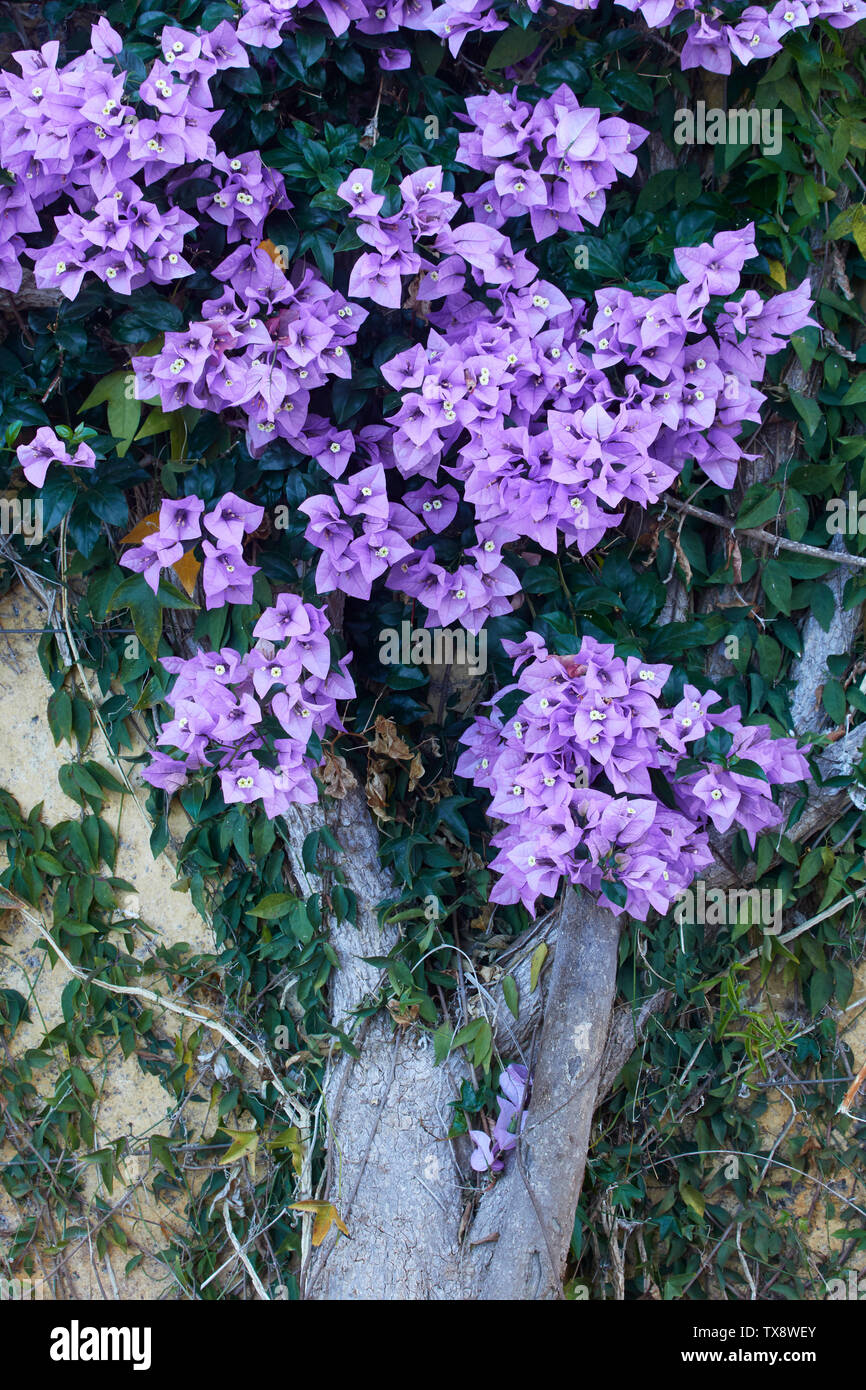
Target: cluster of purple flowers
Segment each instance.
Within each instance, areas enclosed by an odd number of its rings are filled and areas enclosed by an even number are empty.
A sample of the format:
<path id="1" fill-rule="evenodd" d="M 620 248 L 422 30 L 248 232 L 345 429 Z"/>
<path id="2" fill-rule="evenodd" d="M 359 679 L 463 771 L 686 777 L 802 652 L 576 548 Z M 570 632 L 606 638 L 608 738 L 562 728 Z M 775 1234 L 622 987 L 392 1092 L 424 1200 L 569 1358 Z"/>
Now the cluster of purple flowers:
<path id="1" fill-rule="evenodd" d="M 440 166 L 424 167 L 403 179 L 399 186 L 403 204 L 396 214 L 383 218 L 379 215 L 385 196 L 372 192 L 372 171 L 363 168 L 353 171 L 337 190 L 338 195 L 350 205 L 350 216 L 357 221 L 357 233 L 361 240 L 375 249 L 361 254 L 353 266 L 348 293 L 355 298 L 368 298 L 386 307 L 399 309 L 402 301 L 402 277 L 416 274 L 422 269 L 435 272 L 436 266 L 423 258 L 414 247 L 415 240 L 437 236 L 459 211 L 460 204 L 453 194 L 442 190 L 443 171 Z"/>
<path id="2" fill-rule="evenodd" d="M 697 18 L 687 31 L 680 59 L 681 69 L 699 68 L 721 74 L 730 74 L 735 60 L 743 65 L 781 51 L 783 38 L 796 30 L 808 27 L 814 20 L 823 19 L 836 29 L 845 29 L 866 17 L 866 0 L 777 0 L 770 10 L 758 5 L 750 5 L 741 12 L 734 23 L 727 22 L 722 12 L 714 5 L 708 13 L 700 11 L 698 0 L 616 0 L 617 4 L 642 16 L 650 28 L 665 29 L 679 14 L 691 10 Z"/>
<path id="3" fill-rule="evenodd" d="M 507 18 L 496 13 L 493 0 L 447 0 L 436 6 L 430 0 L 315 0 L 242 0 L 243 12 L 238 24 L 238 38 L 248 46 L 279 48 L 284 33 L 298 29 L 298 17 L 311 6 L 321 14 L 335 35 L 341 35 L 352 27 L 365 34 L 380 35 L 395 33 L 401 29 L 432 33 L 446 43 L 452 56 L 457 56 L 467 36 L 507 29 Z M 716 5 L 706 13 L 699 8 L 699 0 L 616 0 L 617 4 L 641 16 L 650 28 L 665 29 L 683 12 L 694 11 L 697 20 L 688 30 L 680 61 L 683 69 L 698 67 L 721 73 L 731 73 L 732 57 L 744 64 L 780 51 L 783 37 L 822 18 L 838 29 L 849 27 L 866 15 L 866 0 L 780 0 L 770 9 L 751 4 L 730 24 Z M 410 56 L 406 48 L 384 49 L 379 64 L 387 70 L 409 67 Z M 600 0 L 564 0 L 569 7 L 579 11 L 595 10 Z M 526 0 L 529 11 L 538 13 L 541 0 Z"/>
<path id="4" fill-rule="evenodd" d="M 409 540 L 422 529 L 422 524 L 406 507 L 388 500 L 383 465 L 378 462 L 353 474 L 347 482 L 334 484 L 334 497 L 323 493 L 308 499 L 298 508 L 310 518 L 305 537 L 322 552 L 316 572 L 316 592 L 325 593 L 336 589 L 362 599 L 369 598 L 373 582 L 414 549 Z"/>
<path id="5" fill-rule="evenodd" d="M 332 32 L 338 36 L 348 31 L 351 26 L 364 34 L 379 35 L 395 33 L 402 28 L 412 31 L 434 33 L 448 44 L 452 56 L 456 56 L 465 37 L 470 34 L 503 30 L 508 22 L 497 17 L 493 8 L 493 0 L 447 0 L 435 10 L 432 0 L 369 0 L 242 0 L 243 12 L 238 24 L 238 36 L 244 43 L 258 47 L 275 48 L 280 46 L 283 34 L 298 29 L 298 16 L 310 6 L 324 17 Z M 380 56 L 380 66 L 387 71 L 409 67 L 410 55 L 404 48 L 386 48 Z M 541 0 L 531 0 L 529 8 L 536 13 Z"/>
<path id="6" fill-rule="evenodd" d="M 517 92 L 468 97 L 465 104 L 473 129 L 460 137 L 458 156 L 468 167 L 494 175 L 464 199 L 478 222 L 500 228 L 509 218 L 529 213 L 534 238 L 539 242 L 561 230 L 579 232 L 586 224 L 599 225 L 606 207 L 605 191 L 613 185 L 619 174 L 632 175 L 638 163 L 634 152 L 649 132 L 620 118 L 601 119 L 598 109 L 582 107 L 565 83 L 549 97 L 532 104 L 517 100 Z"/>
<path id="7" fill-rule="evenodd" d="M 523 644 L 504 643 L 520 677 L 491 700 L 491 715 L 478 716 L 461 739 L 466 746 L 455 770 L 492 794 L 488 813 L 506 824 L 491 840 L 498 852 L 491 865 L 498 875 L 490 900 L 505 903 L 523 902 L 531 913 L 539 896 L 553 897 L 562 878 L 587 889 L 610 909 L 644 921 L 651 907 L 663 915 L 701 869 L 712 862 L 706 831 L 710 823 L 721 833 L 737 822 L 754 848 L 756 835 L 781 821 L 770 788 L 806 778 L 808 765 L 791 738 L 773 738 L 767 726 L 743 726 L 739 707 L 713 712 L 721 697 L 687 684 L 676 706 L 664 708 L 660 696 L 671 667 L 615 657 L 614 648 L 585 636 L 575 657 L 551 656 L 538 635 L 530 632 Z M 731 738 L 730 749 L 721 761 L 696 752 L 696 744 L 716 729 Z M 671 810 L 655 795 L 650 774 L 654 768 L 664 775 L 677 806 Z M 685 757 L 694 758 L 700 769 L 678 778 L 677 767 Z M 516 691 L 523 698 L 507 718 L 499 706 Z M 752 774 L 756 764 L 767 780 Z"/>
<path id="8" fill-rule="evenodd" d="M 212 271 L 227 286 L 219 298 L 203 301 L 203 318 L 182 331 L 165 333 L 163 346 L 155 356 L 133 358 L 139 399 L 158 397 L 164 410 L 173 411 L 185 405 L 226 414 L 227 422 L 244 428 L 250 454 L 259 455 L 274 438 L 283 437 L 304 453 L 317 454 L 331 441 L 332 427 L 326 419 L 309 413 L 310 392 L 331 377 L 349 378 L 352 369 L 347 347 L 353 344 L 368 311 L 350 303 L 299 262 L 288 276 L 262 248 L 244 242 Z"/>
<path id="9" fill-rule="evenodd" d="M 401 408 L 391 418 L 393 460 L 404 478 L 422 473 L 435 487 L 441 467 L 463 485 L 463 498 L 475 507 L 477 544 L 455 575 L 436 563 L 430 548 L 401 559 L 388 576 L 388 585 L 424 602 L 432 626 L 456 620 L 475 632 L 487 618 L 507 611 L 518 581 L 502 559 L 502 546 L 525 537 L 554 552 L 560 536 L 586 554 L 622 516 L 621 505 L 630 500 L 645 505 L 658 500 L 691 456 L 715 483 L 730 488 L 743 452 L 737 440 L 744 420 L 758 421 L 764 397 L 754 384 L 763 378 L 767 356 L 778 350 L 794 331 L 811 324 L 808 283 L 765 302 L 754 290 L 733 301 L 744 263 L 756 254 L 753 227 L 717 235 L 712 243 L 676 250 L 676 262 L 686 282 L 677 290 L 649 299 L 618 288 L 599 290 L 591 323 L 582 302 L 571 303 L 493 228 L 474 223 L 440 232 L 460 280 L 468 267 L 488 284 L 493 308 L 454 288 L 445 310 L 433 312 L 427 344 L 404 351 L 381 368 L 388 383 L 404 393 Z M 715 297 L 714 325 L 703 317 Z"/>
<path id="10" fill-rule="evenodd" d="M 516 1147 L 518 1136 L 523 1131 L 527 1118 L 525 1112 L 527 1094 L 530 1084 L 527 1068 L 521 1064 L 511 1064 L 500 1074 L 499 1087 L 502 1094 L 496 1097 L 499 1113 L 494 1126 L 492 1139 L 484 1130 L 469 1130 L 469 1136 L 474 1146 L 470 1161 L 471 1167 L 476 1171 L 497 1173 L 503 1170 L 504 1164 L 500 1156 Z"/>
<path id="11" fill-rule="evenodd" d="M 258 529 L 264 514 L 264 507 L 246 502 L 231 492 L 222 496 L 215 509 L 203 517 L 204 502 L 194 494 L 175 500 L 165 499 L 160 506 L 157 529 L 144 537 L 140 545 L 126 552 L 120 559 L 121 565 L 143 575 L 150 588 L 156 594 L 162 570 L 174 566 L 185 555 L 185 543 L 201 539 L 201 521 L 214 540 L 204 539 L 202 545 L 204 556 L 202 579 L 206 609 L 221 607 L 228 603 L 249 604 L 253 598 L 253 578 L 259 567 L 247 564 L 242 553 L 243 536 Z"/>
<path id="12" fill-rule="evenodd" d="M 49 246 L 29 253 L 33 259 L 36 284 L 43 288 L 58 288 L 66 298 L 75 299 L 89 272 L 120 294 L 128 295 L 148 282 L 164 284 L 193 272 L 183 253 L 184 236 L 196 228 L 196 219 L 175 207 L 164 213 L 140 196 L 137 186 L 129 179 L 117 187 L 110 174 L 104 173 L 93 179 L 109 191 L 93 205 L 92 190 L 76 190 L 78 198 L 91 215 L 73 212 L 55 217 L 58 235 Z"/>
<path id="13" fill-rule="evenodd" d="M 194 164 L 193 176 L 216 174 L 217 190 L 199 200 L 198 211 L 225 225 L 229 240 L 257 237 L 268 211 L 289 205 L 281 185 L 253 152 L 231 158 L 217 152 L 210 131 L 223 112 L 214 109 L 208 81 L 220 70 L 249 67 L 247 47 L 278 48 L 284 31 L 297 29 L 298 13 L 313 3 L 337 36 L 354 24 L 362 33 L 380 35 L 404 29 L 437 34 L 456 55 L 467 34 L 505 29 L 490 0 L 449 0 L 435 8 L 429 0 L 245 0 L 237 26 L 224 20 L 210 32 L 189 32 L 168 24 L 159 36 L 163 57 L 152 64 L 138 92 L 146 113 L 141 117 L 125 97 L 126 73 L 117 69 L 123 40 L 104 17 L 92 29 L 90 50 L 61 67 L 58 41 L 13 54 L 22 74 L 0 73 L 0 164 L 15 180 L 0 187 L 0 288 L 15 291 L 20 287 L 22 252 L 34 259 L 38 283 L 75 298 L 88 271 L 124 295 L 148 281 L 163 284 L 190 272 L 182 243 L 196 222 L 174 207 L 163 213 L 133 181 L 140 173 L 146 185 Z M 597 112 L 581 110 L 565 86 L 533 109 L 495 93 L 466 103 L 478 129 L 461 138 L 462 157 L 495 176 L 468 200 L 480 221 L 497 225 L 527 209 L 537 238 L 600 221 L 605 192 L 619 172 L 631 172 L 643 131 L 618 119 L 599 121 Z M 780 0 L 769 10 L 751 5 L 730 25 L 716 11 L 698 14 L 686 37 L 681 64 L 729 74 L 734 57 L 743 64 L 779 51 L 783 36 L 822 17 L 837 29 L 850 26 L 866 15 L 866 0 Z M 364 237 L 374 248 L 355 269 L 355 284 L 382 303 L 399 306 L 399 278 L 417 256 L 409 241 L 405 216 L 378 224 L 368 215 Z M 696 0 L 617 0 L 653 27 L 665 27 L 681 10 L 696 8 Z M 65 194 L 74 201 L 56 219 L 57 235 L 50 246 L 28 252 L 24 236 L 41 230 L 39 213 Z M 408 49 L 385 49 L 380 65 L 392 70 L 409 66 Z M 595 8 L 597 0 L 582 0 L 574 9 Z M 417 197 L 414 174 L 404 197 Z M 537 13 L 541 0 L 530 0 L 529 9 Z"/>
<path id="14" fill-rule="evenodd" d="M 67 444 L 73 440 L 72 432 L 67 429 L 68 441 L 61 438 L 48 426 L 38 428 L 30 444 L 18 446 L 16 453 L 17 460 L 22 466 L 25 478 L 33 487 L 40 488 L 44 485 L 49 466 L 54 463 L 89 469 L 95 468 L 95 453 L 85 442 L 78 442 L 71 454 Z"/>
<path id="15" fill-rule="evenodd" d="M 142 174 L 145 186 L 196 161 L 218 158 L 210 131 L 222 113 L 213 107 L 208 78 L 224 68 L 248 66 L 249 60 L 231 25 L 224 22 L 209 34 L 193 35 L 169 25 L 160 35 L 165 62 L 155 61 L 140 88 L 140 98 L 155 114 L 141 118 L 123 96 L 127 73 L 116 70 L 122 39 L 104 17 L 91 30 L 91 48 L 64 66 L 59 64 L 60 43 L 53 41 L 36 50 L 14 53 L 22 74 L 0 73 L 0 165 L 14 177 L 14 184 L 0 188 L 0 287 L 15 291 L 21 284 L 23 251 L 35 261 L 37 282 L 74 298 L 89 271 L 124 295 L 148 281 L 163 283 L 192 272 L 183 255 L 183 237 L 195 227 L 196 221 L 173 206 L 165 213 L 143 197 L 135 178 Z M 56 219 L 57 235 L 50 246 L 28 252 L 22 234 L 41 230 L 39 214 L 63 195 L 74 200 Z"/>
<path id="16" fill-rule="evenodd" d="M 327 614 L 290 593 L 283 593 L 264 611 L 253 629 L 257 642 L 245 658 L 229 647 L 210 653 L 201 651 L 191 658 L 163 658 L 162 665 L 177 677 L 167 698 L 174 717 L 161 728 L 157 743 L 174 749 L 178 757 L 157 751 L 143 776 L 152 785 L 172 794 L 186 783 L 191 773 L 204 768 L 218 768 L 223 799 L 229 804 L 261 801 L 268 817 L 280 816 L 293 803 L 313 804 L 318 798 L 313 772 L 318 763 L 307 751 L 311 736 L 323 737 L 329 727 L 342 729 L 335 701 L 352 698 L 356 691 L 347 670 L 350 654 L 332 670 Z M 272 737 L 265 723 L 281 728 L 286 737 Z"/>

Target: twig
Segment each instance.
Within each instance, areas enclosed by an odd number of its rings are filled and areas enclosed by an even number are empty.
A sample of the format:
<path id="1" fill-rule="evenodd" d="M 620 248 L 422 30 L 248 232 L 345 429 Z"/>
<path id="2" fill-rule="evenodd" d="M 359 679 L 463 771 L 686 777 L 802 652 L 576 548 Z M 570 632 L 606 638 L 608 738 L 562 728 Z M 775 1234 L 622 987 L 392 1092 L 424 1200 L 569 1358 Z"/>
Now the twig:
<path id="1" fill-rule="evenodd" d="M 699 519 L 757 541 L 796 553 L 812 556 L 838 564 L 866 568 L 866 558 L 852 555 L 848 553 L 839 553 L 774 535 L 759 528 L 738 528 L 733 520 L 719 515 L 711 511 L 665 496 L 663 500 L 671 507 Z"/>
<path id="2" fill-rule="evenodd" d="M 69 971 L 77 978 L 112 993 L 132 996 L 146 1000 L 169 1012 L 188 1019 L 218 1033 L 247 1061 L 258 1071 L 268 1070 L 272 1082 L 285 1103 L 285 1107 L 295 1123 L 303 1130 L 308 1128 L 308 1112 L 283 1086 L 268 1058 L 256 1056 L 236 1035 L 219 1020 L 210 1018 L 171 1001 L 156 992 L 140 986 L 120 985 L 101 979 L 94 974 L 79 969 L 69 959 L 53 937 L 42 919 L 31 912 L 25 902 L 7 888 L 3 892 L 15 901 L 17 909 L 32 922 Z"/>
<path id="3" fill-rule="evenodd" d="M 269 1296 L 245 1252 L 238 1241 L 232 1227 L 228 1201 L 224 1201 L 223 1206 L 223 1213 L 225 1228 L 230 1241 L 238 1257 L 243 1264 L 260 1298 L 265 1301 L 270 1301 Z"/>
<path id="4" fill-rule="evenodd" d="M 736 1245 L 741 1266 L 745 1277 L 750 1289 L 750 1301 L 754 1301 L 757 1296 L 755 1281 L 748 1268 L 747 1262 L 742 1250 L 741 1241 L 742 1222 L 737 1226 L 736 1233 Z"/>
<path id="5" fill-rule="evenodd" d="M 866 1060 L 864 1062 L 851 1084 L 837 1110 L 837 1114 L 843 1114 L 851 1118 L 859 1118 L 851 1114 L 850 1107 L 861 1087 L 866 1079 Z"/>
<path id="6" fill-rule="evenodd" d="M 866 884 L 853 893 L 848 895 L 820 913 L 810 918 L 788 932 L 774 938 L 781 944 L 786 944 L 804 933 L 813 926 L 834 915 L 866 894 Z M 761 953 L 760 948 L 756 948 L 743 958 L 740 964 L 745 965 L 760 957 Z"/>

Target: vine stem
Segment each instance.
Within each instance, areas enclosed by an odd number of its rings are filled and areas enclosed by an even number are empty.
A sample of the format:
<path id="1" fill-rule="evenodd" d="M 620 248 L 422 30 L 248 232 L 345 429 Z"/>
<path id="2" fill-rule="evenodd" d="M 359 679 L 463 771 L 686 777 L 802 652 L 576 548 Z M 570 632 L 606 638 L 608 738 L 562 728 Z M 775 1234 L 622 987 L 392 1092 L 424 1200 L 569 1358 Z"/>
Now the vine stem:
<path id="1" fill-rule="evenodd" d="M 269 1059 L 253 1052 L 223 1022 L 182 1006 L 143 986 L 121 985 L 104 980 L 75 966 L 57 943 L 42 918 L 33 913 L 27 904 L 7 887 L 2 891 L 14 901 L 17 910 L 34 925 L 70 973 L 78 979 L 112 993 L 137 997 L 154 1004 L 168 1012 L 185 1018 L 216 1032 L 258 1071 L 267 1071 L 289 1114 L 302 1132 L 309 1128 L 309 1111 L 299 1103 L 283 1085 Z"/>

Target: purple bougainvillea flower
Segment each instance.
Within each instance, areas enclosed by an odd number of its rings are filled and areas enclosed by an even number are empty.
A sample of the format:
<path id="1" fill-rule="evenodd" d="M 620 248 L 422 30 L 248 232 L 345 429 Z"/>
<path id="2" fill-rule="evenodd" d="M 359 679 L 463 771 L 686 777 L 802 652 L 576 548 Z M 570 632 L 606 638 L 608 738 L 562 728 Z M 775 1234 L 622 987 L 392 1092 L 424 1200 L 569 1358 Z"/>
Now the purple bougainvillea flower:
<path id="1" fill-rule="evenodd" d="M 202 581 L 205 594 L 205 605 L 208 610 L 229 603 L 249 604 L 253 600 L 253 577 L 260 567 L 247 565 L 239 548 L 215 545 L 206 540 L 203 543 L 204 559 L 202 573 Z"/>
<path id="2" fill-rule="evenodd" d="M 250 534 L 260 526 L 264 515 L 264 507 L 249 503 L 230 492 L 223 495 L 216 509 L 204 517 L 204 526 L 215 538 L 218 544 L 228 548 L 239 549 L 245 534 Z"/>
<path id="3" fill-rule="evenodd" d="M 74 453 L 70 453 L 66 444 L 48 427 L 39 427 L 31 444 L 18 446 L 16 457 L 21 465 L 26 479 L 35 487 L 42 488 L 50 465 L 53 461 L 64 465 L 91 469 L 95 467 L 95 453 L 84 441 L 78 444 Z"/>
<path id="4" fill-rule="evenodd" d="M 201 516 L 205 503 L 195 495 L 176 500 L 166 499 L 161 503 L 158 518 L 159 534 L 167 540 L 187 541 L 199 538 L 201 534 Z"/>
<path id="5" fill-rule="evenodd" d="M 474 1171 L 500 1173 L 504 1168 L 504 1164 L 497 1156 L 498 1150 L 486 1132 L 478 1130 L 468 1130 L 469 1136 L 474 1146 L 470 1159 L 470 1164 Z"/>
<path id="6" fill-rule="evenodd" d="M 387 47 L 380 50 L 378 56 L 378 66 L 385 71 L 394 71 L 406 69 L 411 66 L 411 52 L 407 49 Z"/>

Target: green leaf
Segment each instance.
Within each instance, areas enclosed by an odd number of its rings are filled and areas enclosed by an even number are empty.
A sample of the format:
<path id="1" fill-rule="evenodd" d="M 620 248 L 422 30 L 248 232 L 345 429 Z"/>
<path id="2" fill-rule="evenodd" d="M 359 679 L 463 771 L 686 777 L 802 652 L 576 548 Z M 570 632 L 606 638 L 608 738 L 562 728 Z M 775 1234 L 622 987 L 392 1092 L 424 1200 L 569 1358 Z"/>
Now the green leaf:
<path id="1" fill-rule="evenodd" d="M 832 679 L 824 684 L 822 696 L 822 703 L 826 712 L 835 725 L 841 725 L 845 721 L 847 706 L 845 691 L 840 681 Z"/>
<path id="2" fill-rule="evenodd" d="M 49 699 L 47 707 L 47 715 L 50 729 L 56 746 L 62 741 L 71 743 L 72 733 L 72 703 L 71 698 L 67 691 L 61 688 Z"/>
<path id="3" fill-rule="evenodd" d="M 135 632 L 147 652 L 153 659 L 157 659 L 159 643 L 162 633 L 162 608 L 153 594 L 148 590 L 148 594 L 142 594 L 129 602 L 129 611 Z"/>
<path id="4" fill-rule="evenodd" d="M 531 28 L 524 30 L 516 26 L 509 26 L 494 45 L 486 64 L 487 70 L 496 70 L 509 67 L 531 54 L 539 47 L 541 40 L 537 30 Z"/>
<path id="5" fill-rule="evenodd" d="M 866 374 L 860 373 L 842 398 L 840 404 L 843 406 L 852 406 L 866 403 Z"/>
<path id="6" fill-rule="evenodd" d="M 273 893 L 265 896 L 253 907 L 247 910 L 254 916 L 268 920 L 275 920 L 285 915 L 295 903 L 299 900 L 291 894 L 281 893 Z"/>
<path id="7" fill-rule="evenodd" d="M 130 372 L 114 372 L 102 378 L 96 385 L 79 408 L 78 413 L 80 414 L 91 408 L 104 403 L 124 393 L 129 378 L 134 379 L 134 374 Z"/>
<path id="8" fill-rule="evenodd" d="M 792 584 L 790 575 L 781 562 L 775 559 L 769 559 L 761 572 L 761 581 L 764 592 L 774 605 L 785 615 L 789 615 L 791 611 Z"/>
<path id="9" fill-rule="evenodd" d="M 158 406 L 150 411 L 144 423 L 135 435 L 136 441 L 151 437 L 157 434 L 171 430 L 177 412 L 165 412 Z"/>
<path id="10" fill-rule="evenodd" d="M 530 993 L 534 993 L 539 981 L 540 974 L 548 954 L 548 948 L 545 942 L 541 942 L 534 952 L 531 960 L 530 979 Z"/>
<path id="11" fill-rule="evenodd" d="M 759 501 L 748 503 L 739 513 L 735 524 L 743 529 L 760 527 L 777 515 L 779 506 L 779 494 L 774 488 L 768 495 Z"/>
<path id="12" fill-rule="evenodd" d="M 433 1033 L 434 1055 L 434 1061 L 438 1066 L 450 1053 L 453 1030 L 449 1023 L 444 1023 Z"/>
<path id="13" fill-rule="evenodd" d="M 770 684 L 774 683 L 780 671 L 782 660 L 782 652 L 778 643 L 769 635 L 761 633 L 756 638 L 755 645 L 760 673 Z"/>
<path id="14" fill-rule="evenodd" d="M 817 401 L 791 389 L 789 393 L 792 404 L 802 420 L 809 436 L 814 435 L 821 423 L 823 418 L 821 409 Z"/>
<path id="15" fill-rule="evenodd" d="M 519 1019 L 519 996 L 517 984 L 511 974 L 505 976 L 502 982 L 504 999 L 515 1020 Z"/>

